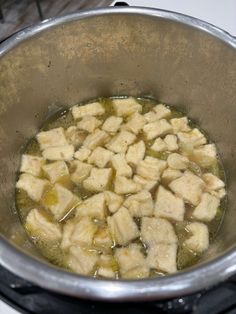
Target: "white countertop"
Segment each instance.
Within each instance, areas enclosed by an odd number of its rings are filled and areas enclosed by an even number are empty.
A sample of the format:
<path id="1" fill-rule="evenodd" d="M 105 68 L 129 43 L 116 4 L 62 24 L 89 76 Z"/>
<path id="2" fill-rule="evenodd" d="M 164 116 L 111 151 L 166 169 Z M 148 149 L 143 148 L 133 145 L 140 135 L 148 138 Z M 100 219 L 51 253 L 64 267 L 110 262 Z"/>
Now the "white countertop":
<path id="1" fill-rule="evenodd" d="M 181 13 L 195 17 L 204 20 L 221 28 L 225 30 L 233 35 L 236 35 L 236 0 L 223 0 L 225 1 L 215 0 L 122 0 L 133 6 L 142 6 L 153 7 L 161 9 L 164 9 Z"/>
<path id="2" fill-rule="evenodd" d="M 6 304 L 2 301 L 0 301 L 0 313 L 3 314 L 19 314 L 19 312 L 13 309 Z"/>
<path id="3" fill-rule="evenodd" d="M 125 0 L 128 4 L 137 6 L 141 6 L 154 7 L 178 12 L 193 16 L 206 21 L 215 25 L 227 31 L 233 35 L 236 35 L 236 0 L 226 0 L 222 1 L 210 0 Z M 0 314 L 18 314 L 18 312 L 8 306 L 4 302 L 0 301 Z"/>

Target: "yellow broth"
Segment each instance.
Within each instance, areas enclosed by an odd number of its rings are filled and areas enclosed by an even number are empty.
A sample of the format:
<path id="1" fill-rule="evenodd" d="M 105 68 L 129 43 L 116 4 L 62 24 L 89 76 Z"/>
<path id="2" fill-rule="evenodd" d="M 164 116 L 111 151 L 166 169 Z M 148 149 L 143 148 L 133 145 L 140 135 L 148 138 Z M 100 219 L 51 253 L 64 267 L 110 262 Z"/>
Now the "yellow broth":
<path id="1" fill-rule="evenodd" d="M 179 244 L 177 256 L 177 264 L 178 270 L 194 265 L 202 257 L 182 246 L 183 241 L 188 237 L 188 233 L 185 228 L 187 224 L 186 220 L 182 222 L 172 222 L 179 240 Z M 43 242 L 30 234 L 30 230 L 26 229 L 31 239 L 45 257 L 52 263 L 61 267 L 67 267 L 65 263 L 65 256 L 60 248 L 60 243 Z M 28 197 L 27 193 L 22 190 L 16 189 L 16 206 L 23 225 L 30 210 L 34 208 L 38 208 L 53 221 L 52 215 L 40 204 L 33 201 Z M 59 127 L 67 128 L 77 124 L 73 119 L 70 109 L 64 109 L 51 116 L 42 127 L 40 131 L 44 131 Z M 221 201 L 216 217 L 209 223 L 205 223 L 208 225 L 210 237 L 210 243 L 212 243 L 220 227 L 227 205 L 226 196 Z M 95 194 L 97 194 L 85 189 L 82 185 L 76 185 L 66 178 L 60 182 L 83 200 Z M 137 137 L 137 141 L 144 140 L 147 147 L 146 155 L 156 158 L 166 160 L 168 156 L 168 152 L 155 152 L 150 147 L 154 141 L 147 141 L 144 135 L 140 133 Z M 223 167 L 219 158 L 217 163 L 207 169 L 201 168 L 202 173 L 209 172 L 219 177 L 224 181 L 225 177 Z M 98 118 L 103 122 L 108 116 L 115 114 L 111 105 L 112 98 L 99 98 L 98 100 L 104 107 L 107 112 Z M 32 138 L 27 144 L 24 153 L 37 156 L 41 155 L 40 149 L 36 139 Z M 146 98 L 137 98 L 138 102 L 142 105 L 142 114 L 146 113 L 159 103 L 155 100 Z M 169 106 L 172 111 L 171 115 L 168 119 L 185 116 L 177 108 Z M 114 258 L 112 262 L 112 267 L 116 274 L 116 278 L 119 278 L 119 268 L 117 263 Z M 155 270 L 151 270 L 150 277 L 161 276 L 165 274 Z M 46 195 L 44 201 L 49 202 L 54 202 L 54 195 Z M 142 244 L 142 252 L 146 255 L 146 247 L 142 243 L 140 239 L 133 241 Z M 96 266 L 91 275 L 97 277 L 97 270 Z M 196 127 L 202 131 L 197 125 L 190 121 L 190 125 Z M 140 219 L 135 219 L 135 220 L 140 229 Z M 111 248 L 111 254 L 114 250 L 114 244 Z M 186 210 L 191 212 L 191 206 Z M 112 183 L 109 189 L 113 190 Z M 191 221 L 191 214 L 188 220 Z M 66 222 L 62 220 L 62 225 Z M 42 174 L 42 178 L 46 177 Z M 74 214 L 72 213 L 69 218 Z M 96 223 L 100 223 L 98 220 Z M 204 133 L 206 137 L 208 136 Z M 209 143 L 209 138 L 207 138 Z"/>

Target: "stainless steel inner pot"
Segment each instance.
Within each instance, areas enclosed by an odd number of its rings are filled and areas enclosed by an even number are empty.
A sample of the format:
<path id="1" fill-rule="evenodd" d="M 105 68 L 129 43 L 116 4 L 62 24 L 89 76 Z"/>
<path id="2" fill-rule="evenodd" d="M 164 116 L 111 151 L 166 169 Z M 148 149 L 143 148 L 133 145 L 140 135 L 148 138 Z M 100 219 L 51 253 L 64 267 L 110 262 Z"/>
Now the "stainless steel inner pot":
<path id="1" fill-rule="evenodd" d="M 236 164 L 235 160 L 236 148 L 236 40 L 228 34 L 213 26 L 193 18 L 178 14 L 159 10 L 139 8 L 110 8 L 82 12 L 64 17 L 49 20 L 20 32 L 0 45 L 0 234 L 0 263 L 14 273 L 42 287 L 72 296 L 98 299 L 135 300 L 168 298 L 194 292 L 220 282 L 236 272 L 236 227 Z M 111 95 L 150 95 L 165 103 L 175 105 L 183 110 L 201 126 L 217 144 L 226 170 L 229 205 L 223 224 L 214 243 L 198 265 L 167 277 L 134 281 L 119 281 L 94 279 L 70 273 L 50 265 L 37 252 L 26 236 L 14 206 L 14 186 L 21 153 L 24 146 L 51 113 L 84 100 Z"/>

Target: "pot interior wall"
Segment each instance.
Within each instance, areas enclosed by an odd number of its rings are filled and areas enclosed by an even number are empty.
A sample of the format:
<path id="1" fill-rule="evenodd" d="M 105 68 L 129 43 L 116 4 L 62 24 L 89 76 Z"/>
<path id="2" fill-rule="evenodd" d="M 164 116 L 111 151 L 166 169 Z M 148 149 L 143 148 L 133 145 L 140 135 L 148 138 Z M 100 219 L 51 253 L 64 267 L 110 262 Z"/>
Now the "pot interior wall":
<path id="1" fill-rule="evenodd" d="M 0 227 L 0 232 L 24 250 L 36 255 L 38 255 L 27 239 L 20 224 L 18 216 L 14 208 L 14 186 L 21 153 L 24 146 L 51 113 L 55 111 L 82 101 L 100 96 L 119 95 L 150 95 L 165 103 L 175 105 L 186 112 L 191 118 L 195 119 L 217 144 L 225 167 L 229 194 L 229 207 L 217 239 L 205 258 L 208 259 L 222 253 L 236 242 L 236 230 L 234 221 L 236 216 L 236 165 L 235 161 L 236 145 L 236 95 L 235 91 L 236 81 L 236 54 L 235 49 L 211 35 L 177 22 L 157 17 L 144 16 L 136 14 L 113 14 L 88 18 L 75 21 L 49 29 L 23 42 L 0 58 Z"/>

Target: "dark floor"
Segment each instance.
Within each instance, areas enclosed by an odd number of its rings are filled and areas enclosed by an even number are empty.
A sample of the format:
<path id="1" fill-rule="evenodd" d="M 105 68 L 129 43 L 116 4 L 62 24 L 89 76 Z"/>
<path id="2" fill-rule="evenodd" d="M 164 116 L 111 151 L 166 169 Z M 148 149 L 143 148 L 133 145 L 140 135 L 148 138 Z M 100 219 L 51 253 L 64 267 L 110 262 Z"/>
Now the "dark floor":
<path id="1" fill-rule="evenodd" d="M 46 19 L 50 17 L 62 15 L 79 11 L 77 10 L 88 8 L 102 6 L 107 6 L 113 1 L 105 0 L 37 0 L 0 0 L 0 41 L 9 36 L 13 33 L 25 27 L 36 23 L 40 21 L 40 13 L 36 5 L 39 4 L 42 12 L 42 18 Z"/>

